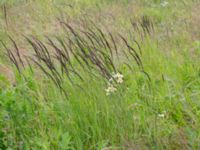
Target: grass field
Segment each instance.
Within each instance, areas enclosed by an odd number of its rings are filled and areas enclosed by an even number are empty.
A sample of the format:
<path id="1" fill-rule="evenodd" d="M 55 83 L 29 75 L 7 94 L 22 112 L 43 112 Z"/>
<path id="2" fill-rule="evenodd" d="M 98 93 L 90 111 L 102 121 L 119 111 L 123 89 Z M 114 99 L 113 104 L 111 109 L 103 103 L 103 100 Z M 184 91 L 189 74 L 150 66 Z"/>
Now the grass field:
<path id="1" fill-rule="evenodd" d="M 99 150 L 135 150 L 152 149 L 160 150 L 164 149 L 177 150 L 200 149 L 200 15 L 200 0 L 73 0 L 69 1 L 61 0 L 0 0 L 1 9 L 0 14 L 0 149 L 5 150 Z"/>

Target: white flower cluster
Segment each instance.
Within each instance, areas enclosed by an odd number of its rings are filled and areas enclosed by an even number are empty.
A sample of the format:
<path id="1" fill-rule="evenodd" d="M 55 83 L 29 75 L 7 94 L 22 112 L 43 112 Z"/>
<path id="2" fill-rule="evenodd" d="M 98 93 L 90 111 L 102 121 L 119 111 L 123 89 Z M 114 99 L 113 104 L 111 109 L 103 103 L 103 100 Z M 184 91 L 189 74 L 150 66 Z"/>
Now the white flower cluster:
<path id="1" fill-rule="evenodd" d="M 115 79 L 117 83 L 122 84 L 123 82 L 123 75 L 119 73 L 117 73 L 113 75 L 114 80 Z"/>
<path id="2" fill-rule="evenodd" d="M 113 74 L 111 79 L 109 79 L 108 88 L 104 90 L 106 91 L 106 95 L 111 95 L 109 94 L 113 93 L 117 91 L 117 89 L 113 84 L 113 79 L 117 81 L 116 82 L 119 84 L 122 84 L 123 82 L 123 78 L 124 78 L 122 74 L 118 73 L 114 74 Z"/>
<path id="3" fill-rule="evenodd" d="M 115 92 L 116 91 L 118 90 L 111 84 L 110 83 L 107 89 L 105 89 L 107 97 L 109 94 L 110 96 L 110 94 Z"/>
<path id="4" fill-rule="evenodd" d="M 165 116 L 165 114 L 158 114 L 159 119 L 160 118 L 164 118 Z"/>
<path id="5" fill-rule="evenodd" d="M 165 118 L 166 116 L 166 111 L 164 111 L 160 114 L 158 114 L 158 117 L 161 118 Z"/>
<path id="6" fill-rule="evenodd" d="M 170 2 L 164 1 L 163 2 L 162 1 L 160 5 L 163 7 L 166 7 L 169 3 Z"/>

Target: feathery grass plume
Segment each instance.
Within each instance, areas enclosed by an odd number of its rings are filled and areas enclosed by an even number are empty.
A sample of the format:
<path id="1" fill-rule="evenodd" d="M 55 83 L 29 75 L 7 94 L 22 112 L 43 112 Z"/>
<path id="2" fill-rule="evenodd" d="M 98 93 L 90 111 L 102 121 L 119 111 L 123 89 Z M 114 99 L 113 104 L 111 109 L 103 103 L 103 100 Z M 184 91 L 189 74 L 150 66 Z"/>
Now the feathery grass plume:
<path id="1" fill-rule="evenodd" d="M 8 18 L 7 7 L 5 3 L 2 7 L 4 15 L 5 22 L 7 27 L 8 27 Z"/>
<path id="2" fill-rule="evenodd" d="M 19 61 L 18 63 L 17 59 L 15 55 L 10 48 L 9 48 L 1 41 L 2 44 L 6 51 L 6 54 L 11 62 L 14 64 L 17 69 L 18 72 L 21 73 L 21 68 L 20 70 Z"/>
<path id="3" fill-rule="evenodd" d="M 131 58 L 132 57 L 138 66 L 143 70 L 144 70 L 141 58 L 141 48 L 139 44 L 135 39 L 133 40 L 136 44 L 139 50 L 139 53 L 131 46 L 126 38 L 119 33 L 116 37 L 109 31 L 105 32 L 96 24 L 90 20 L 91 26 L 82 29 L 73 27 L 73 26 L 63 21 L 59 20 L 59 22 L 63 25 L 64 29 L 65 36 L 63 38 L 55 35 L 53 39 L 48 36 L 45 36 L 46 41 L 44 42 L 33 36 L 28 37 L 24 36 L 25 40 L 29 43 L 33 50 L 34 54 L 30 56 L 25 59 L 28 63 L 29 68 L 33 69 L 32 63 L 39 67 L 40 70 L 66 95 L 67 95 L 67 89 L 64 90 L 65 76 L 71 84 L 75 86 L 80 86 L 75 82 L 74 78 L 78 77 L 83 83 L 85 79 L 81 76 L 83 72 L 87 73 L 90 77 L 94 78 L 98 77 L 98 75 L 102 76 L 105 80 L 113 79 L 116 83 L 119 82 L 119 83 L 123 82 L 123 78 L 117 79 L 112 76 L 113 71 L 116 75 L 119 72 L 116 66 L 115 59 L 117 59 L 120 64 L 120 59 L 124 59 L 124 57 L 128 60 L 123 63 L 133 72 L 133 68 L 130 64 Z M 4 45 L 10 59 L 15 65 L 20 73 L 20 67 L 25 67 L 23 59 L 20 53 L 16 43 L 11 37 L 9 37 L 13 44 L 17 55 L 17 60 L 13 52 Z M 146 20 L 145 28 L 150 24 Z M 115 42 L 117 37 L 120 42 Z M 119 56 L 121 52 L 125 56 Z M 150 29 L 146 29 L 148 33 Z"/>
<path id="4" fill-rule="evenodd" d="M 142 40 L 143 41 L 146 36 L 152 36 L 150 35 L 154 34 L 155 31 L 153 22 L 149 16 L 145 15 L 144 15 L 139 22 L 135 22 L 134 20 L 131 20 L 131 23 L 134 31 L 140 35 L 140 37 Z M 135 39 L 135 42 L 139 48 L 139 46 L 138 43 Z"/>

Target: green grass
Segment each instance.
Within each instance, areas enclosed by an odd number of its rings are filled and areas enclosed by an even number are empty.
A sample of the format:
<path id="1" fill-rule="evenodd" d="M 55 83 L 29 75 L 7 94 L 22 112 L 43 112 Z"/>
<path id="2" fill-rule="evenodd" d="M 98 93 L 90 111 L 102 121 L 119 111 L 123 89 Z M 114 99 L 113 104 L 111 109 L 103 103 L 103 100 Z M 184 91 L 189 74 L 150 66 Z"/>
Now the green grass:
<path id="1" fill-rule="evenodd" d="M 117 0 L 107 1 L 90 0 L 72 1 L 75 5 L 72 10 L 65 9 L 58 4 L 63 2 L 63 0 L 57 0 L 53 1 L 47 0 L 36 0 L 35 2 L 15 1 L 9 1 L 8 6 L 8 20 L 10 25 L 6 27 L 2 11 L 0 22 L 0 38 L 10 47 L 9 41 L 7 37 L 8 34 L 15 38 L 20 47 L 30 48 L 21 35 L 23 34 L 36 36 L 42 39 L 44 35 L 59 35 L 63 36 L 63 30 L 58 31 L 51 28 L 59 14 L 58 10 L 62 10 L 70 14 L 70 21 L 77 20 L 81 17 L 84 11 L 91 15 L 95 18 L 98 11 L 104 15 L 102 23 L 115 33 L 117 29 L 125 35 L 129 37 L 130 24 L 129 19 L 135 19 L 137 23 L 144 16 L 149 17 L 153 22 L 155 31 L 152 35 L 144 36 L 142 40 L 136 31 L 134 35 L 139 42 L 142 50 L 142 54 L 141 58 L 143 63 L 144 69 L 148 76 L 139 69 L 134 61 L 129 64 L 135 69 L 132 72 L 126 65 L 118 63 L 117 68 L 124 77 L 124 83 L 117 85 L 117 91 L 107 96 L 105 90 L 107 87 L 107 80 L 98 74 L 98 78 L 87 73 L 83 69 L 79 72 L 84 79 L 82 82 L 74 75 L 73 79 L 80 87 L 72 85 L 67 78 L 64 79 L 63 88 L 68 92 L 68 97 L 62 94 L 52 81 L 36 67 L 33 68 L 33 73 L 28 67 L 23 70 L 23 74 L 25 78 L 19 74 L 17 70 L 8 60 L 4 53 L 4 48 L 0 44 L 0 64 L 11 65 L 15 74 L 16 82 L 16 86 L 12 86 L 4 73 L 0 73 L 0 149 L 25 149 L 43 150 L 90 149 L 100 150 L 115 149 L 200 149 L 200 64 L 199 60 L 200 52 L 200 44 L 199 37 L 195 38 L 191 32 L 193 26 L 189 23 L 192 21 L 191 14 L 195 5 L 199 5 L 198 1 L 171 0 L 167 6 L 163 8 L 160 5 L 160 1 L 138 1 L 133 4 L 127 0 L 121 1 Z M 107 20 L 107 13 L 109 9 L 114 11 L 115 20 Z M 30 26 L 24 23 L 25 13 L 29 15 Z M 137 11 L 135 14 L 126 10 L 132 5 Z M 128 39 L 129 43 L 134 44 L 130 37 Z M 72 65 L 79 67 L 75 60 Z M 183 20 L 187 20 L 184 25 Z M 24 11 L 19 9 L 23 7 Z"/>

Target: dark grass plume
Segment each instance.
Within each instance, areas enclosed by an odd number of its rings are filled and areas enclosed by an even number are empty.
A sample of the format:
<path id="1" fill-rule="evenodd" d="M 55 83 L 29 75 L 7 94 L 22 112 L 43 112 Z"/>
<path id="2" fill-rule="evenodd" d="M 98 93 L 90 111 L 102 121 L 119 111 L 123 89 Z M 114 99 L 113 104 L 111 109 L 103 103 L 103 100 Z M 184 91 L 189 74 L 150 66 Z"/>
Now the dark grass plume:
<path id="1" fill-rule="evenodd" d="M 71 25 L 63 21 L 59 20 L 61 25 L 63 25 L 64 29 L 64 36 L 45 37 L 45 41 L 40 40 L 33 36 L 29 37 L 25 36 L 24 37 L 28 44 L 32 47 L 34 54 L 30 56 L 25 59 L 22 58 L 19 48 L 14 40 L 10 36 L 9 38 L 13 45 L 13 49 L 7 48 L 5 44 L 2 43 L 7 52 L 7 54 L 12 63 L 14 64 L 19 72 L 22 73 L 22 69 L 28 66 L 32 69 L 34 64 L 59 88 L 61 92 L 68 96 L 67 90 L 64 89 L 65 77 L 73 85 L 81 88 L 77 82 L 73 79 L 77 78 L 79 81 L 84 82 L 85 80 L 82 74 L 84 72 L 91 76 L 98 77 L 98 74 L 107 80 L 112 79 L 112 72 L 116 73 L 120 71 L 117 67 L 116 62 L 119 63 L 122 58 L 127 60 L 123 63 L 132 70 L 134 62 L 140 69 L 142 71 L 146 73 L 144 70 L 141 57 L 142 52 L 139 43 L 135 40 L 131 41 L 137 46 L 137 49 L 131 46 L 131 45 L 125 37 L 120 34 L 116 37 L 110 32 L 105 32 L 99 27 L 94 23 L 92 21 L 92 26 L 85 29 L 81 29 L 75 28 Z M 144 28 L 144 31 L 148 33 L 150 32 L 149 26 L 151 25 L 147 18 L 143 18 L 143 23 L 142 28 Z M 117 37 L 121 42 L 115 42 Z M 24 59 L 26 62 L 25 64 Z"/>

